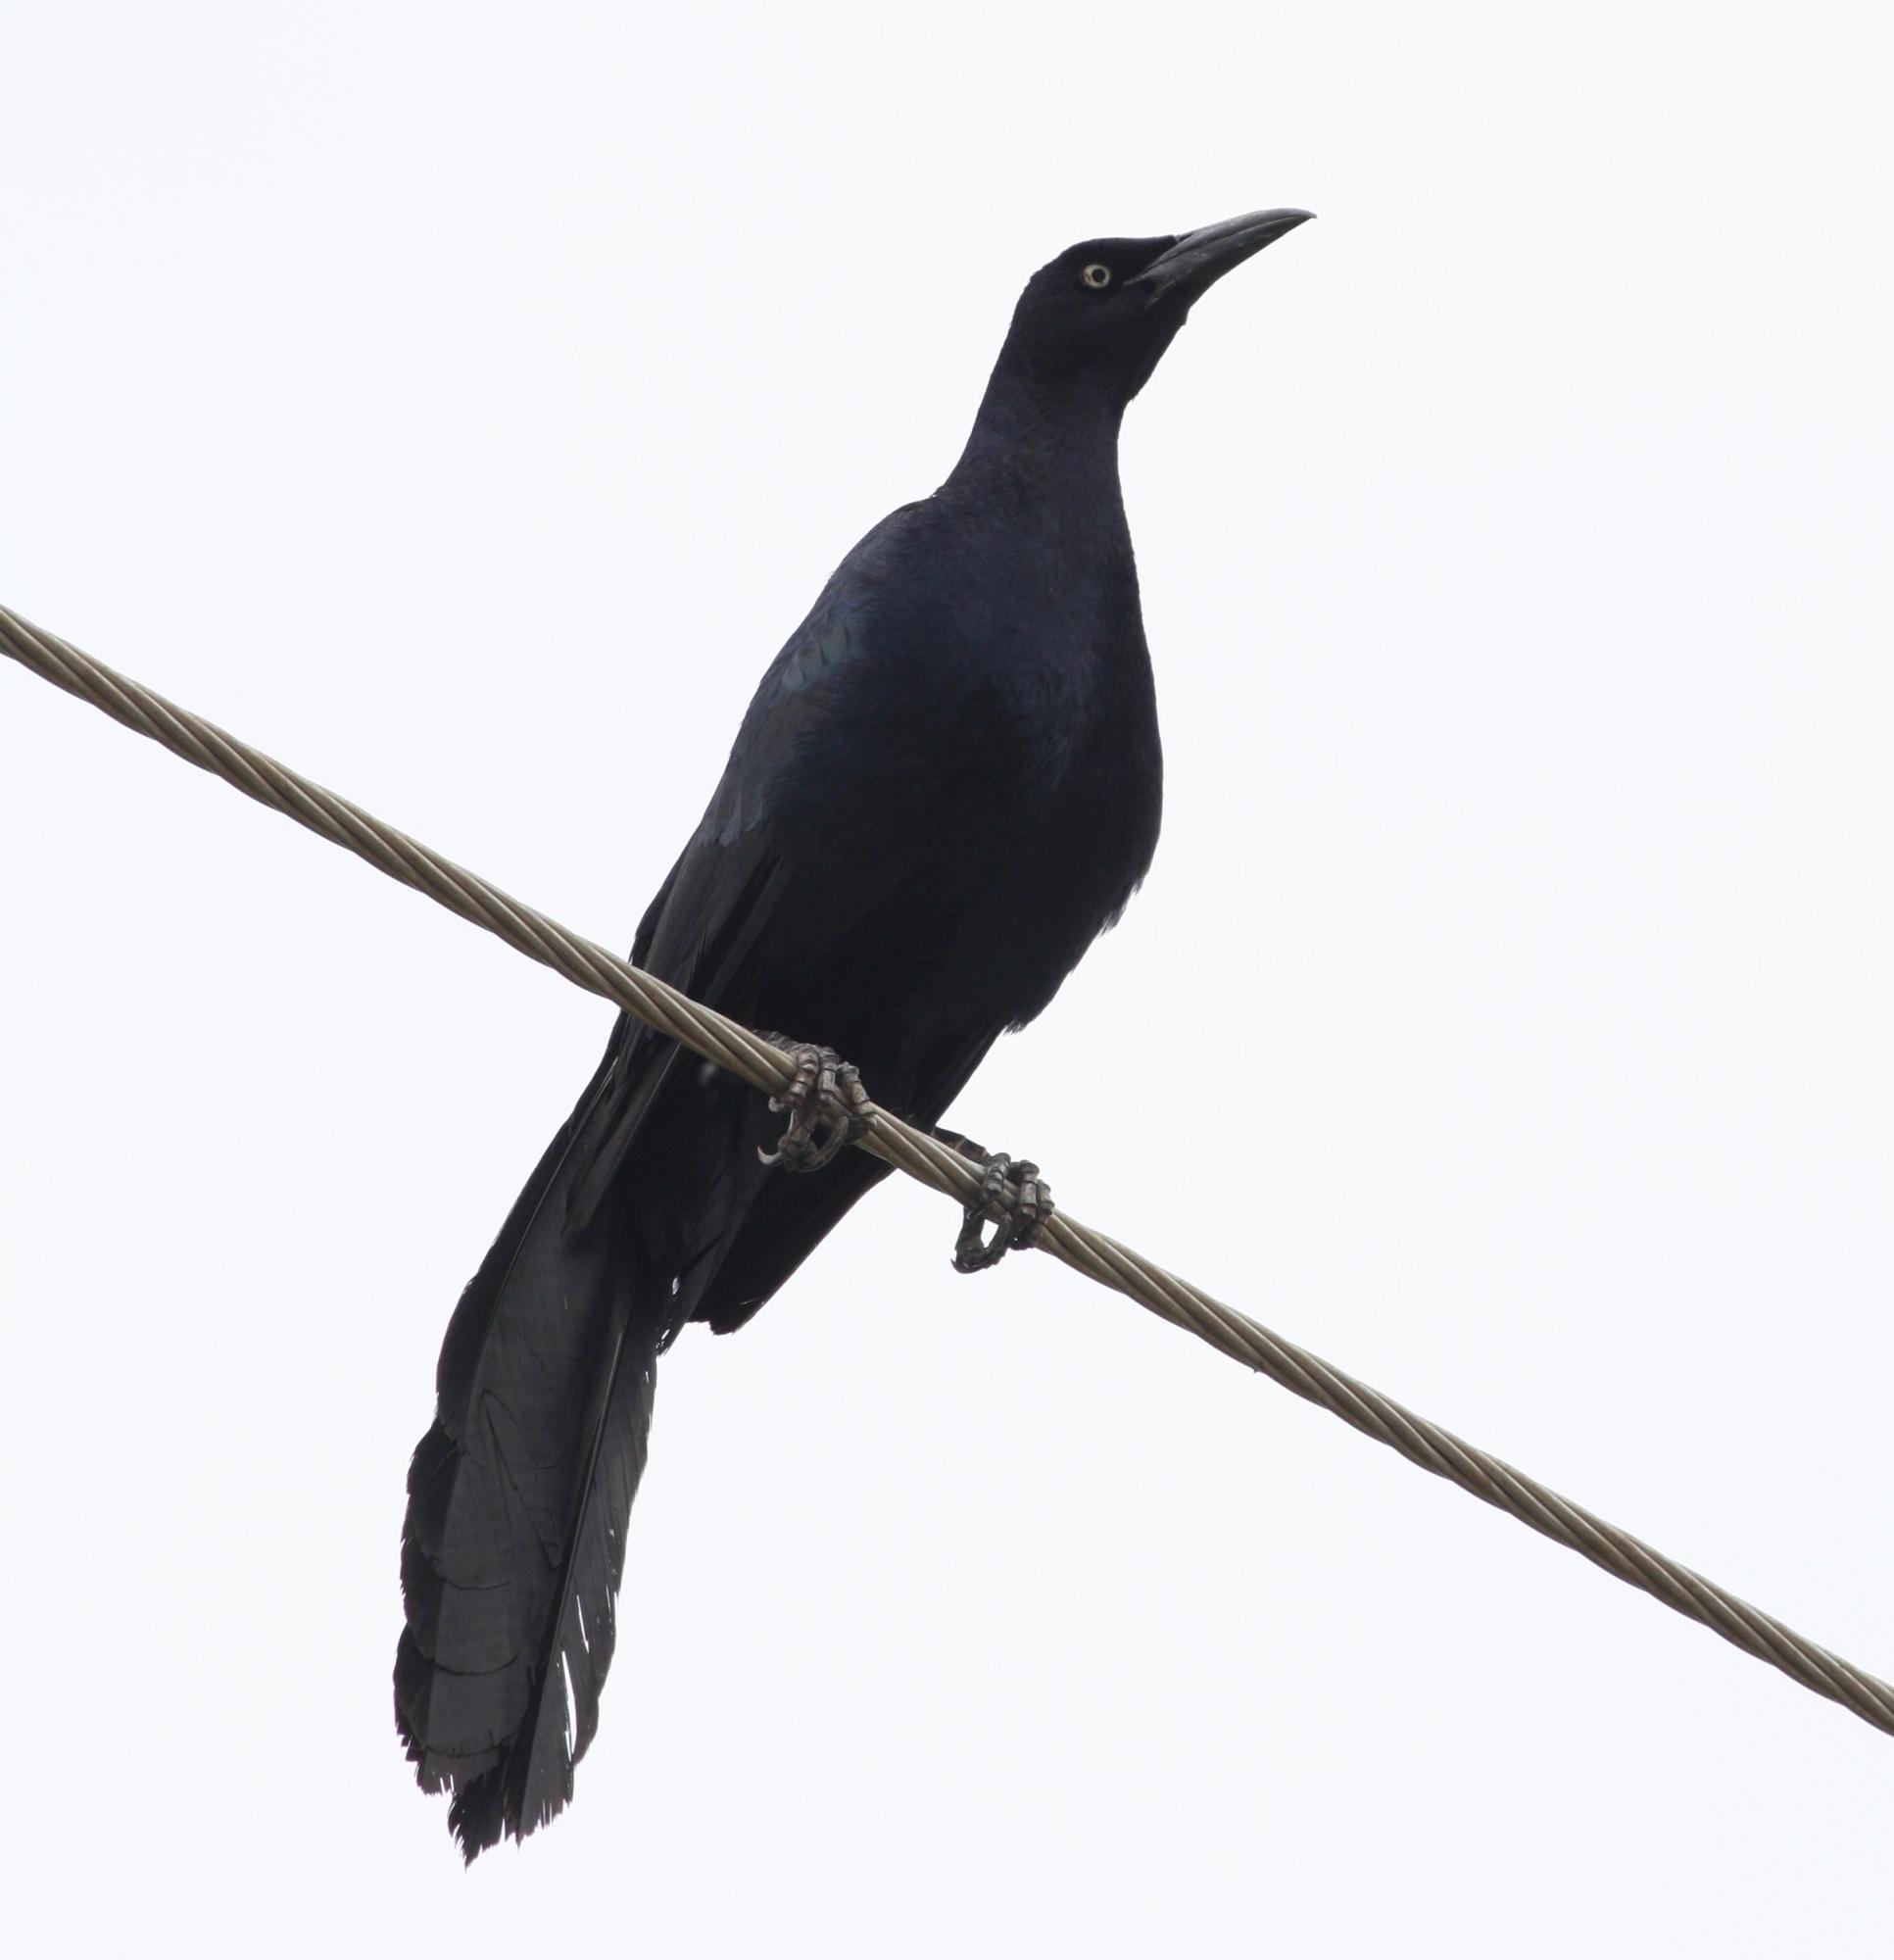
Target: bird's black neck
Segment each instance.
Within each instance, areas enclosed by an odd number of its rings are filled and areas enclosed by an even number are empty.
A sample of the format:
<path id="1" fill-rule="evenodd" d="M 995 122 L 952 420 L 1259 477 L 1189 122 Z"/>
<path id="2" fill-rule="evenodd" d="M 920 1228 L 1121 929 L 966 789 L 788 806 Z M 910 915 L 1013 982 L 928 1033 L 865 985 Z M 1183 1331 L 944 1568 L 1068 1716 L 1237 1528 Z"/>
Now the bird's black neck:
<path id="1" fill-rule="evenodd" d="M 1122 509 L 1118 471 L 1118 438 L 1125 401 L 1095 370 L 1049 375 L 1010 357 L 1006 349 L 994 370 L 965 448 L 947 483 L 989 482 L 997 475 L 1030 478 L 1050 494 L 1066 493 Z"/>

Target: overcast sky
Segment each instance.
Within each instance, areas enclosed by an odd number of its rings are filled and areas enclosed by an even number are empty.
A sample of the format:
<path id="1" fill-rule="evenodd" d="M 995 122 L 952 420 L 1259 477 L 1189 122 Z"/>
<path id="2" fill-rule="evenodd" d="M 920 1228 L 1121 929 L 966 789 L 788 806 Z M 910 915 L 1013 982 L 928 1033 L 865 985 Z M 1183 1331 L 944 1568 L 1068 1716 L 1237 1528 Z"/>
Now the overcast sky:
<path id="1" fill-rule="evenodd" d="M 1882 1674 L 1894 1673 L 1894 975 L 1890 636 L 1892 18 L 1881 4 L 769 7 L 0 3 L 0 598 L 602 939 L 622 946 L 705 800 L 753 681 L 850 543 L 950 467 L 1022 279 L 1067 243 L 1298 203 L 1321 216 L 1214 291 L 1129 416 L 1123 462 L 1168 749 L 1167 830 L 1148 888 L 1038 1026 L 997 1049 L 959 1106 L 972 1134 L 1040 1158 L 1068 1206 Z M 690 1331 L 664 1362 L 600 1736 L 558 1827 L 462 1874 L 439 1803 L 414 1790 L 389 1717 L 403 1479 L 453 1300 L 604 1043 L 607 1007 L 0 662 L 0 1322 L 5 1919 L 29 1950 L 880 1955 L 1886 1954 L 1894 1741 L 1047 1259 L 955 1280 L 950 1208 L 912 1186 L 883 1191 L 738 1338 Z"/>

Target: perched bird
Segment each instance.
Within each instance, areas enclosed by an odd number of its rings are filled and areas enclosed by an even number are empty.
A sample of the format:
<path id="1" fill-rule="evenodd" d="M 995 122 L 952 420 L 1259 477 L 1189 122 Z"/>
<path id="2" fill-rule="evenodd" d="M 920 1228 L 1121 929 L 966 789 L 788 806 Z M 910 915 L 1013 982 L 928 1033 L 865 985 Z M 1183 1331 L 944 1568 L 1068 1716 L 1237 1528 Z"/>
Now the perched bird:
<path id="1" fill-rule="evenodd" d="M 522 1838 L 563 1808 L 600 1715 L 631 1502 L 645 1462 L 656 1358 L 688 1320 L 735 1330 L 780 1287 L 888 1167 L 846 1143 L 855 1066 L 880 1104 L 935 1126 L 998 1035 L 1038 1016 L 1094 937 L 1117 919 L 1150 863 L 1159 830 L 1161 763 L 1152 680 L 1116 459 L 1121 416 L 1210 284 L 1310 216 L 1271 209 L 1178 236 L 1096 239 L 1064 251 L 1026 284 L 960 461 L 932 497 L 899 508 L 855 545 L 762 678 L 707 808 L 637 930 L 633 960 L 744 1023 L 778 1031 L 800 1066 L 787 1134 L 756 1093 L 626 1017 L 457 1306 L 438 1362 L 436 1418 L 412 1460 L 401 1564 L 407 1615 L 394 1674 L 397 1723 L 424 1789 L 453 1791 L 450 1825 L 469 1860 L 506 1834 Z M 955 1257 L 971 1269 L 1033 1238 L 1048 1201 L 1033 1166 L 997 1160 Z"/>

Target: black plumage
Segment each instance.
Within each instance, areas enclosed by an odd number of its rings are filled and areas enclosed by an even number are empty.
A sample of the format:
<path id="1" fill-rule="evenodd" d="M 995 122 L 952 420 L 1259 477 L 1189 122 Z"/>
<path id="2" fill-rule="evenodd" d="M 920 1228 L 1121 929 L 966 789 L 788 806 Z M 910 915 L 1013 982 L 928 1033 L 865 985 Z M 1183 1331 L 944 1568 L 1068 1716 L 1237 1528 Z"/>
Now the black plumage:
<path id="1" fill-rule="evenodd" d="M 962 458 L 940 491 L 886 517 L 850 554 L 761 680 L 711 803 L 637 931 L 633 960 L 743 1022 L 831 1046 L 856 1064 L 877 1101 L 924 1125 L 935 1125 L 999 1033 L 1033 1019 L 1143 877 L 1158 838 L 1161 766 L 1151 675 L 1116 463 L 1119 420 L 1204 288 L 1307 214 L 1264 212 L 1185 236 L 1090 241 L 1054 259 L 1025 288 Z M 466 1854 L 535 1829 L 568 1801 L 611 1655 L 627 1518 L 645 1458 L 656 1358 L 687 1320 L 733 1330 L 768 1298 L 887 1167 L 855 1151 L 804 1178 L 758 1161 L 783 1125 L 754 1092 L 624 1018 L 593 1079 L 540 1163 L 453 1316 L 439 1361 L 437 1417 L 413 1459 L 402 1561 L 407 1617 L 394 1671 L 397 1720 L 423 1788 L 454 1790 L 451 1823 Z"/>

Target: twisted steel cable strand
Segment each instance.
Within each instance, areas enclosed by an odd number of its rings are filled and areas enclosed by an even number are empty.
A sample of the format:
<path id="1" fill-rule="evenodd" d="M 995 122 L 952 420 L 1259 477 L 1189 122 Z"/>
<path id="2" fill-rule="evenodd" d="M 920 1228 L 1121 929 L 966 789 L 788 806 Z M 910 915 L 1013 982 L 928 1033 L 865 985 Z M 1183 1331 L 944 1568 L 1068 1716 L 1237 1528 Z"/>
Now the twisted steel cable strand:
<path id="1" fill-rule="evenodd" d="M 1041 1246 L 1074 1269 L 1128 1298 L 1447 1481 L 1581 1555 L 1883 1731 L 1894 1735 L 1894 1689 L 1685 1566 L 1168 1272 L 1061 1209 L 1048 1222 Z M 755 1034 L 582 937 L 272 759 L 0 606 L 0 650 L 35 673 L 329 840 L 770 1095 L 787 1089 L 794 1071 L 786 1056 Z M 963 1206 L 979 1196 L 980 1176 L 965 1157 L 885 1110 L 873 1108 L 859 1145 Z"/>

